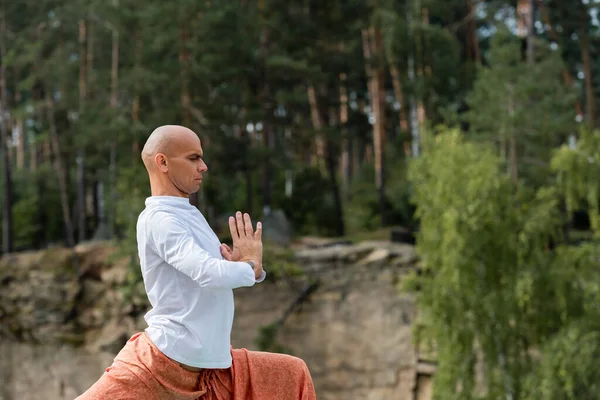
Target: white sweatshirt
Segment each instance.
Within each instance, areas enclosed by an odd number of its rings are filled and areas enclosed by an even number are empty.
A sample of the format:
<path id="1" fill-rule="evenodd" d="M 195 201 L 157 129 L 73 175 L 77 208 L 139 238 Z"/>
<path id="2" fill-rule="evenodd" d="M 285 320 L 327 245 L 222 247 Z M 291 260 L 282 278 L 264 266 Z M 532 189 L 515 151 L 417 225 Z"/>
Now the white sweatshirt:
<path id="1" fill-rule="evenodd" d="M 251 286 L 265 279 L 265 271 L 257 281 L 249 263 L 225 261 L 220 253 L 220 242 L 200 211 L 189 203 L 187 198 L 168 196 L 153 196 L 146 199 L 146 207 L 139 216 L 137 223 L 137 233 L 138 251 L 145 288 L 152 308 L 144 317 L 148 325 L 146 332 L 155 345 L 167 356 L 177 361 L 194 367 L 222 369 L 231 367 L 230 337 L 234 314 L 234 301 L 232 289 Z"/>

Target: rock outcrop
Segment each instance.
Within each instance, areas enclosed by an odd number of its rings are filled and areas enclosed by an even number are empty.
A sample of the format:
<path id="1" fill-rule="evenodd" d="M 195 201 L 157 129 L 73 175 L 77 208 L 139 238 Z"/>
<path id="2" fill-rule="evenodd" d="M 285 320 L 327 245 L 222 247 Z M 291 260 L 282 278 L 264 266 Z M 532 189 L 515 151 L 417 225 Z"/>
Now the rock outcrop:
<path id="1" fill-rule="evenodd" d="M 420 361 L 412 339 L 411 328 L 415 315 L 412 297 L 399 291 L 398 284 L 404 274 L 414 268 L 417 258 L 413 246 L 385 242 L 339 243 L 318 239 L 305 239 L 294 246 L 297 268 L 303 273 L 266 281 L 254 287 L 236 290 L 236 314 L 232 336 L 232 345 L 256 350 L 260 339 L 276 351 L 285 351 L 303 358 L 312 372 L 319 399 L 388 399 L 429 400 L 431 365 Z M 0 400 L 30 400 L 42 395 L 49 400 L 73 399 L 97 379 L 128 338 L 145 326 L 143 315 L 148 306 L 141 286 L 122 290 L 128 276 L 127 261 L 117 257 L 116 250 L 105 243 L 90 243 L 71 250 L 59 249 L 7 255 L 0 259 L 0 355 Z"/>

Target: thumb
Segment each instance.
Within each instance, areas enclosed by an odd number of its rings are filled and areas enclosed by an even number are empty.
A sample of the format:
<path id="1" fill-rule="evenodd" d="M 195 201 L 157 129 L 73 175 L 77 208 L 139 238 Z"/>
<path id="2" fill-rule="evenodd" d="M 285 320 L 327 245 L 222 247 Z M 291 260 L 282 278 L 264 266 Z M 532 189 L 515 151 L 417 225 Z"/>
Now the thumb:
<path id="1" fill-rule="evenodd" d="M 228 245 L 223 243 L 222 243 L 220 247 L 220 250 L 221 254 L 226 260 L 231 261 L 232 253 L 232 252 Z"/>

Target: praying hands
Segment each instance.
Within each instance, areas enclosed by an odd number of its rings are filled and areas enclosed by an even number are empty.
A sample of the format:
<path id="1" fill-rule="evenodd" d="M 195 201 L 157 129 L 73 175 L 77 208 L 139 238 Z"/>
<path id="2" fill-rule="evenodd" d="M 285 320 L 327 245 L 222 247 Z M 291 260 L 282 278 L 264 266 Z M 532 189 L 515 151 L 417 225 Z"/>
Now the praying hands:
<path id="1" fill-rule="evenodd" d="M 230 231 L 233 243 L 233 251 L 227 244 L 222 243 L 220 247 L 220 251 L 223 257 L 229 261 L 239 261 L 251 263 L 257 280 L 261 275 L 263 270 L 262 261 L 263 244 L 262 243 L 262 225 L 259 221 L 256 226 L 256 231 L 253 230 L 252 222 L 248 213 L 243 214 L 238 211 L 235 217 L 229 217 L 229 223 Z"/>

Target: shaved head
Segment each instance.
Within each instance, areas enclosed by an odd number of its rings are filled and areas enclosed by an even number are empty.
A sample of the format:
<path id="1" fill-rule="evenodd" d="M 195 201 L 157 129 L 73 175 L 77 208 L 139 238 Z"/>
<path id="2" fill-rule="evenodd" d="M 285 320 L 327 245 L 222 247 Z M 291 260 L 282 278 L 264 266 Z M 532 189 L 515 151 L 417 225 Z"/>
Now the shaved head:
<path id="1" fill-rule="evenodd" d="M 197 191 L 202 179 L 202 175 L 208 168 L 202 159 L 203 152 L 199 137 L 191 129 L 177 125 L 165 125 L 157 128 L 151 133 L 142 150 L 141 157 L 149 175 L 153 194 L 161 193 L 167 195 L 186 196 Z"/>
<path id="2" fill-rule="evenodd" d="M 154 162 L 156 155 L 161 153 L 168 157 L 173 155 L 173 150 L 180 146 L 177 145 L 190 139 L 194 139 L 199 140 L 196 134 L 191 130 L 185 127 L 177 125 L 165 125 L 157 128 L 153 131 L 147 140 L 142 150 L 141 156 L 145 166 L 149 170 L 156 166 Z"/>

